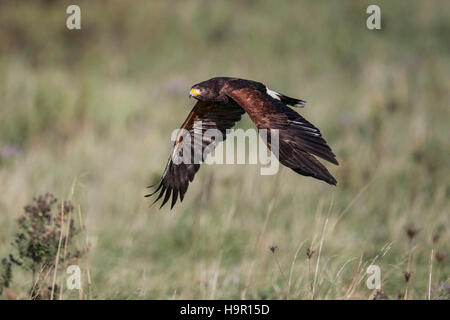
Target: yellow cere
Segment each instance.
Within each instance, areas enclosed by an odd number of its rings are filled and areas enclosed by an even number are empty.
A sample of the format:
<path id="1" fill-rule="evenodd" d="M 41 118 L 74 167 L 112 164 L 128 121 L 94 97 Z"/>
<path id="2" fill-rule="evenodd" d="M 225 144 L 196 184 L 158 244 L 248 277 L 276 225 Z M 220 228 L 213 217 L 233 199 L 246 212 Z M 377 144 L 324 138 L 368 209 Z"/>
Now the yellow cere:
<path id="1" fill-rule="evenodd" d="M 200 94 L 200 90 L 198 89 L 191 89 L 190 94 L 191 92 L 191 95 L 195 97 L 196 96 Z"/>

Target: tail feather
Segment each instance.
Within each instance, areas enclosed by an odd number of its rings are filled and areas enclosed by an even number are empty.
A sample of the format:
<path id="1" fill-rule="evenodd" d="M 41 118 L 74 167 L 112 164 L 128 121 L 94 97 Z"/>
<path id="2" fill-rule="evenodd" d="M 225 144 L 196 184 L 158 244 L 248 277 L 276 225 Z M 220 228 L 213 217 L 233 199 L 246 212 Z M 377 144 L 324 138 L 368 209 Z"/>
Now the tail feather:
<path id="1" fill-rule="evenodd" d="M 279 94 L 280 100 L 284 103 L 293 107 L 303 107 L 306 105 L 306 101 L 299 99 L 289 97 L 282 94 Z"/>
<path id="2" fill-rule="evenodd" d="M 293 107 L 304 107 L 306 103 L 306 101 L 300 99 L 292 98 L 275 91 L 271 90 L 270 89 L 266 87 L 266 93 L 273 98 L 278 100 L 284 103 Z"/>

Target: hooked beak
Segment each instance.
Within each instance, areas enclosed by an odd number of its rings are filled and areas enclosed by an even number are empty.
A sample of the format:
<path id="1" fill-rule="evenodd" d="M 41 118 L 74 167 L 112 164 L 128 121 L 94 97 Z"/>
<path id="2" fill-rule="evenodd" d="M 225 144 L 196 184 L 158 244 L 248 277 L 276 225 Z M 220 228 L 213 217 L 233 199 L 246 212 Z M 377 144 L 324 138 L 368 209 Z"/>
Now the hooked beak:
<path id="1" fill-rule="evenodd" d="M 194 97 L 200 94 L 200 90 L 198 89 L 191 89 L 189 94 L 189 98 Z"/>

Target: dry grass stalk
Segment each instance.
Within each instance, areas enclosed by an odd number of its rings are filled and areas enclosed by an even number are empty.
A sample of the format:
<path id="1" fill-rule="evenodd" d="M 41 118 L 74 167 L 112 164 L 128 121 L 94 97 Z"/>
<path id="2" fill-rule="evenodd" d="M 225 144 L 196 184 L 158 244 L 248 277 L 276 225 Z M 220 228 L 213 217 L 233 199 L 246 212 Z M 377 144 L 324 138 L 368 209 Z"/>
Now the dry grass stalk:
<path id="1" fill-rule="evenodd" d="M 278 260 L 275 254 L 275 253 L 278 248 L 278 246 L 272 246 L 269 248 L 273 255 L 277 265 L 280 272 L 280 273 L 286 282 L 289 289 L 289 280 L 284 273 Z"/>
<path id="2" fill-rule="evenodd" d="M 54 292 L 55 288 L 57 271 L 60 252 L 62 240 L 63 232 L 61 229 L 58 245 L 57 254 L 55 260 L 55 268 L 53 278 L 51 291 L 50 300 L 53 300 L 54 296 Z M 61 223 L 63 223 L 64 219 L 64 205 L 62 202 L 61 207 Z"/>
<path id="3" fill-rule="evenodd" d="M 87 256 L 86 261 L 87 269 L 86 267 L 87 277 L 88 286 L 89 300 L 93 299 L 92 298 L 92 284 L 89 266 L 89 261 L 88 263 L 89 258 Z M 78 205 L 78 214 L 79 218 L 80 228 L 83 228 L 83 223 L 81 211 L 81 207 L 82 206 Z M 89 248 L 89 241 L 87 231 L 85 228 L 86 239 L 85 237 L 85 244 L 86 248 Z M 82 287 L 81 285 L 80 292 L 80 299 L 84 298 L 83 297 L 83 294 Z"/>
<path id="4" fill-rule="evenodd" d="M 326 219 L 325 220 L 324 225 L 322 231 L 319 247 L 318 257 L 317 258 L 315 271 L 313 284 L 312 291 L 312 299 L 316 298 L 315 297 L 316 284 L 319 266 L 321 254 L 325 236 L 330 214 L 334 204 L 334 197 L 332 197 L 332 200 L 329 207 Z"/>
<path id="5" fill-rule="evenodd" d="M 65 235 L 65 241 L 63 255 L 63 265 L 65 266 L 66 261 L 67 253 L 69 238 L 70 231 L 71 215 L 72 210 L 69 210 L 67 223 Z M 59 298 L 61 301 L 63 298 L 63 279 L 61 279 L 61 283 L 60 287 Z"/>
<path id="6" fill-rule="evenodd" d="M 353 270 L 352 279 L 346 293 L 346 298 L 349 299 L 352 295 L 356 288 L 359 283 L 359 277 L 363 259 L 364 253 L 365 252 L 361 253 L 360 258 L 357 265 L 356 264 Z"/>
<path id="7" fill-rule="evenodd" d="M 433 263 L 434 251 L 435 249 L 433 244 L 433 246 L 430 255 L 430 260 L 429 273 L 428 288 L 427 292 L 428 296 L 428 300 L 431 300 L 431 293 L 432 275 L 432 271 Z"/>
<path id="8" fill-rule="evenodd" d="M 321 254 L 324 238 L 324 236 L 326 228 L 328 222 L 328 218 L 327 216 L 325 223 L 321 239 L 319 247 L 318 257 L 317 258 L 315 271 L 314 276 L 313 286 L 312 291 L 312 299 L 316 298 L 315 297 L 316 284 L 319 266 Z"/>
<path id="9" fill-rule="evenodd" d="M 310 289 L 312 298 L 314 296 L 313 287 L 313 281 L 311 278 L 311 260 L 315 251 L 316 250 L 313 250 L 309 247 L 308 247 L 306 252 L 308 263 L 308 280 L 310 284 Z"/>
<path id="10" fill-rule="evenodd" d="M 290 273 L 289 271 L 288 288 L 288 298 L 290 297 L 291 287 L 291 283 L 293 271 L 294 265 L 297 258 L 299 252 L 303 245 L 306 241 L 307 240 L 303 240 L 299 245 L 294 256 L 293 260 L 291 264 Z"/>
<path id="11" fill-rule="evenodd" d="M 408 245 L 409 245 L 407 270 L 404 274 L 405 280 L 405 285 L 404 300 L 408 300 L 408 293 L 410 282 L 410 280 L 413 274 L 411 267 L 413 255 L 414 248 L 412 243 L 415 237 L 416 237 L 420 230 L 411 225 L 405 229 L 405 231 L 407 235 L 409 240 Z"/>

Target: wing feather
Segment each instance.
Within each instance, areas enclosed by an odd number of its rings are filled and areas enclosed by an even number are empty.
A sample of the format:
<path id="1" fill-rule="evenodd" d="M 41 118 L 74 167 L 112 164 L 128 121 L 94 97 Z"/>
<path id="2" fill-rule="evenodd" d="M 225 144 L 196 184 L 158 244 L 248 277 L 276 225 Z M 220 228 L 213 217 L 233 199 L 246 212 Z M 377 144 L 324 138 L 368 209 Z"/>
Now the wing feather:
<path id="1" fill-rule="evenodd" d="M 190 183 L 194 178 L 196 173 L 200 167 L 200 163 L 195 163 L 194 154 L 201 153 L 202 161 L 207 154 L 213 151 L 219 141 L 215 141 L 204 132 L 209 129 L 216 129 L 220 131 L 225 140 L 226 129 L 233 127 L 236 122 L 239 121 L 242 115 L 245 111 L 234 103 L 228 104 L 223 104 L 198 101 L 180 128 L 188 131 L 191 139 L 189 146 L 183 145 L 184 141 L 181 131 L 176 138 L 171 154 L 160 182 L 156 190 L 146 196 L 148 197 L 160 192 L 154 203 L 161 199 L 164 196 L 161 206 L 162 207 L 167 203 L 172 195 L 171 210 L 176 203 L 178 198 L 182 201 Z M 185 148 L 190 148 L 191 152 L 191 157 L 189 163 L 177 161 L 173 162 L 174 158 L 180 157 Z M 202 121 L 201 131 L 196 132 L 198 128 L 194 128 L 195 121 Z M 201 139 L 195 139 L 194 137 L 201 134 Z"/>
<path id="2" fill-rule="evenodd" d="M 280 162 L 291 169 L 300 174 L 313 177 L 333 185 L 337 184 L 336 179 L 332 176 L 324 165 L 313 156 L 317 156 L 334 164 L 338 164 L 336 157 L 322 136 L 320 130 L 284 103 L 255 88 L 238 86 L 235 90 L 231 85 L 227 95 L 231 98 L 247 112 L 252 120 L 256 125 L 258 129 L 279 129 L 279 153 L 278 157 Z M 270 140 L 267 147 L 271 148 Z"/>

